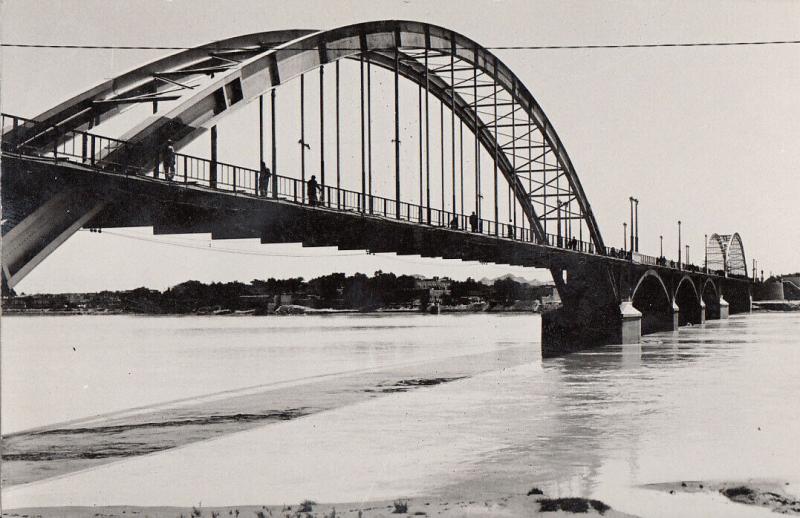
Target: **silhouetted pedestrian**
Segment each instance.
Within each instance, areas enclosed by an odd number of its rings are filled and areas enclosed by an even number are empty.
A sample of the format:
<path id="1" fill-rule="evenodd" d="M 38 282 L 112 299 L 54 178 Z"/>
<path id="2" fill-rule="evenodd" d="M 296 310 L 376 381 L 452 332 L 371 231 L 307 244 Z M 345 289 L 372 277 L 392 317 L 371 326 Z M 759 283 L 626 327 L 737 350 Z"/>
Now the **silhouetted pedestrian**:
<path id="1" fill-rule="evenodd" d="M 469 221 L 472 232 L 477 232 L 478 230 L 478 218 L 475 212 L 473 211 L 469 217 Z"/>
<path id="2" fill-rule="evenodd" d="M 314 206 L 319 205 L 318 198 L 318 192 L 321 190 L 314 174 L 311 178 L 307 183 L 307 194 L 309 201 L 309 205 Z"/>
<path id="3" fill-rule="evenodd" d="M 458 223 L 458 219 L 457 215 L 453 215 L 453 216 L 449 224 L 451 229 L 457 230 L 459 227 Z"/>
<path id="4" fill-rule="evenodd" d="M 162 156 L 162 164 L 164 172 L 166 179 L 170 181 L 173 180 L 175 173 L 175 151 L 172 140 L 168 140 L 164 149 Z"/>
<path id="5" fill-rule="evenodd" d="M 272 174 L 270 170 L 266 165 L 264 161 L 261 161 L 261 165 L 258 178 L 258 183 L 259 195 L 263 196 L 267 196 L 268 192 L 268 188 L 271 175 Z"/>
<path id="6" fill-rule="evenodd" d="M 510 221 L 508 225 L 508 237 L 511 239 L 515 239 L 515 227 L 514 227 L 512 222 Z"/>

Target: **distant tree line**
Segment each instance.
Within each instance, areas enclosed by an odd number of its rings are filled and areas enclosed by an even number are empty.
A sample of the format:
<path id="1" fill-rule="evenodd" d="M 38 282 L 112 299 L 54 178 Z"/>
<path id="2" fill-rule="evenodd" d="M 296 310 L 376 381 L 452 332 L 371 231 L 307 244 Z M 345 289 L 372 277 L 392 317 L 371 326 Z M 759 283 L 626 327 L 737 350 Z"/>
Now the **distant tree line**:
<path id="1" fill-rule="evenodd" d="M 216 282 L 207 284 L 196 280 L 187 281 L 162 291 L 142 287 L 131 290 L 80 294 L 24 295 L 4 299 L 4 307 L 27 309 L 103 309 L 152 314 L 184 314 L 225 309 L 235 311 L 254 310 L 258 312 L 266 312 L 281 304 L 297 304 L 317 308 L 348 309 L 366 311 L 380 308 L 426 306 L 430 298 L 430 289 L 421 284 L 418 277 L 376 271 L 371 277 L 360 273 L 350 276 L 340 273 L 325 275 L 306 281 L 302 278 L 254 280 L 249 283 L 237 282 Z M 491 286 L 469 278 L 464 281 L 443 280 L 441 284 L 447 287 L 439 295 L 441 304 L 449 305 L 480 301 L 507 305 L 519 301 L 532 301 L 551 293 L 552 286 L 534 286 L 507 278 L 497 279 Z"/>

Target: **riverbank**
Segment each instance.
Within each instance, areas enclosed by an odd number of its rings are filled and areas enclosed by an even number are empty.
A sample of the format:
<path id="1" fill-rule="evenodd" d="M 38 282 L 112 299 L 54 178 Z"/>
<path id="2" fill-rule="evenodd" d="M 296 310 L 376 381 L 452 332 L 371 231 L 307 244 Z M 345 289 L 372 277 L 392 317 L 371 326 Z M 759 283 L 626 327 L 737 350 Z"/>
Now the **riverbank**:
<path id="1" fill-rule="evenodd" d="M 134 516 L 145 516 L 152 518 L 204 517 L 210 518 L 232 516 L 236 517 L 281 518 L 308 517 L 331 518 L 400 518 L 412 516 L 460 517 L 465 516 L 484 518 L 503 516 L 512 517 L 553 517 L 578 515 L 587 517 L 624 518 L 634 516 L 612 509 L 602 501 L 582 498 L 550 498 L 535 487 L 526 495 L 510 495 L 492 499 L 446 498 L 428 498 L 424 497 L 368 502 L 326 504 L 307 501 L 292 505 L 263 505 L 204 507 L 200 504 L 195 507 L 147 507 L 125 506 L 93 507 L 55 507 L 14 509 L 3 512 L 2 517 L 73 518 L 91 517 L 120 518 Z"/>
<path id="2" fill-rule="evenodd" d="M 682 481 L 665 483 L 650 484 L 642 487 L 669 493 L 673 495 L 682 493 L 716 495 L 720 495 L 735 503 L 763 507 L 780 514 L 800 516 L 800 497 L 788 492 L 791 487 L 789 482 L 781 481 L 746 480 L 748 481 Z"/>
<path id="3" fill-rule="evenodd" d="M 143 316 L 229 316 L 233 317 L 258 316 L 317 315 L 334 315 L 357 314 L 361 315 L 410 314 L 421 314 L 432 313 L 428 311 L 423 311 L 419 308 L 395 308 L 391 307 L 370 309 L 371 310 L 347 309 L 317 308 L 298 305 L 282 305 L 272 312 L 261 312 L 254 310 L 237 311 L 223 308 L 212 312 L 198 311 L 183 313 L 147 313 L 121 310 L 93 309 L 60 310 L 50 309 L 3 309 L 2 314 L 6 316 L 101 316 L 120 315 Z M 450 306 L 440 306 L 439 313 L 541 313 L 539 309 L 530 304 L 492 305 L 484 304 Z"/>
<path id="4" fill-rule="evenodd" d="M 761 301 L 753 302 L 753 309 L 756 311 L 800 311 L 800 300 L 778 300 L 776 301 Z"/>

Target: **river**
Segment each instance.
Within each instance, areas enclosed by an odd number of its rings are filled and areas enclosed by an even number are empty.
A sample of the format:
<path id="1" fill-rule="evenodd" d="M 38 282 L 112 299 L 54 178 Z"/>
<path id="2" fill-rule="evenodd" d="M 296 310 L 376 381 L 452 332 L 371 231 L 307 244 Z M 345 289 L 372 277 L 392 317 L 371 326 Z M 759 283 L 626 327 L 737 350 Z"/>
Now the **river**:
<path id="1" fill-rule="evenodd" d="M 426 495 L 492 495 L 523 492 L 536 485 L 555 495 L 597 497 L 623 511 L 644 516 L 712 516 L 717 500 L 699 502 L 696 496 L 665 497 L 640 485 L 679 480 L 775 479 L 800 484 L 800 375 L 800 313 L 755 313 L 645 337 L 640 345 L 606 347 L 543 362 L 539 353 L 540 320 L 536 315 L 362 315 L 263 317 L 20 316 L 2 319 L 2 429 L 5 436 L 18 439 L 20 452 L 33 447 L 34 430 L 54 431 L 51 441 L 73 442 L 100 426 L 105 436 L 136 431 L 136 444 L 162 441 L 160 447 L 78 462 L 64 460 L 56 478 L 22 469 L 3 490 L 3 507 L 111 504 L 166 505 L 220 505 L 296 502 L 306 498 L 330 502 Z M 738 506 L 735 516 L 765 516 L 764 510 Z M 145 429 L 157 420 L 178 430 L 168 441 L 171 428 Z M 253 416 L 251 420 L 209 420 L 235 414 Z M 275 418 L 274 409 L 292 413 Z"/>

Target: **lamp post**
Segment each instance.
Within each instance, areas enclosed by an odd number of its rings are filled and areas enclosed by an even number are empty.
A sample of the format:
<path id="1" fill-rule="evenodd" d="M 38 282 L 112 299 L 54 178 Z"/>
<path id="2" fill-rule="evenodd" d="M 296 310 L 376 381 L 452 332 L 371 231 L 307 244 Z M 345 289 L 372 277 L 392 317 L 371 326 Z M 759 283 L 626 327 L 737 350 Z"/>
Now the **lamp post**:
<path id="1" fill-rule="evenodd" d="M 681 256 L 682 252 L 681 247 L 681 222 L 682 221 L 678 220 L 678 266 L 679 270 L 681 267 Z"/>
<path id="2" fill-rule="evenodd" d="M 633 207 L 634 199 L 631 195 L 629 198 L 630 204 L 630 251 L 632 255 L 634 248 L 634 209 Z"/>
<path id="3" fill-rule="evenodd" d="M 661 235 L 659 236 L 660 240 L 660 256 L 658 257 L 662 258 L 663 256 L 663 235 Z"/>
<path id="4" fill-rule="evenodd" d="M 688 245 L 685 245 L 686 251 L 685 256 L 685 260 L 687 267 L 690 263 L 690 254 L 689 256 L 690 249 L 690 245 L 686 244 Z"/>
<path id="5" fill-rule="evenodd" d="M 625 222 L 623 222 L 623 231 L 624 245 L 623 250 L 627 251 L 627 223 Z"/>
<path id="6" fill-rule="evenodd" d="M 635 205 L 635 243 L 634 248 L 637 253 L 639 252 L 639 244 L 638 221 L 638 206 L 639 200 L 636 198 L 632 198 Z"/>
<path id="7" fill-rule="evenodd" d="M 707 234 L 704 234 L 704 244 L 705 250 L 704 267 L 705 273 L 708 273 L 708 238 Z"/>

